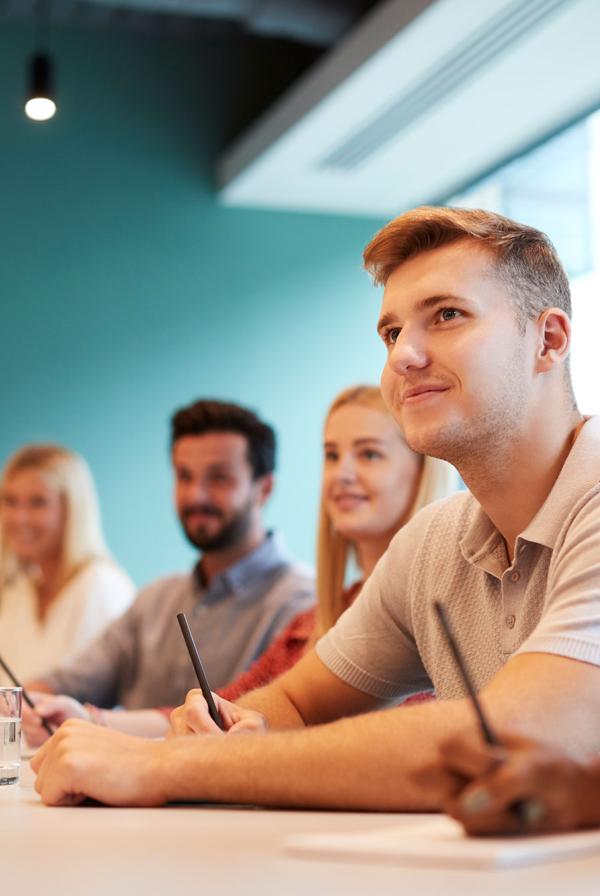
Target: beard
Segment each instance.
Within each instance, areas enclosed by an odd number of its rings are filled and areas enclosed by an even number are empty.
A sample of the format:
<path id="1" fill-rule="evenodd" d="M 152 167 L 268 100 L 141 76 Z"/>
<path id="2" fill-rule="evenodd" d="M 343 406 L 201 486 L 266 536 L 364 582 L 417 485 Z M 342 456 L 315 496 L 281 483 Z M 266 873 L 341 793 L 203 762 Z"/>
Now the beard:
<path id="1" fill-rule="evenodd" d="M 196 506 L 184 509 L 180 518 L 186 538 L 194 547 L 204 552 L 219 551 L 234 547 L 243 541 L 251 526 L 252 518 L 253 504 L 250 500 L 234 514 L 228 517 L 218 508 L 211 505 Z M 222 525 L 215 531 L 210 531 L 206 525 L 200 524 L 193 526 L 187 524 L 187 516 L 200 509 L 205 514 L 221 519 Z"/>

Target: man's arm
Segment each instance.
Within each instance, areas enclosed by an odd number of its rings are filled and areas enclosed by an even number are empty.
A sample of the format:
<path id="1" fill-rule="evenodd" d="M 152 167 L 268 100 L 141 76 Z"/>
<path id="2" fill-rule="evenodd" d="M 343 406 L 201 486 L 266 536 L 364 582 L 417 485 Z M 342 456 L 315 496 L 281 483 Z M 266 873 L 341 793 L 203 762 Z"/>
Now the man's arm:
<path id="1" fill-rule="evenodd" d="M 37 786 L 46 802 L 78 801 L 87 795 L 112 804 L 149 805 L 181 798 L 256 803 L 278 806 L 389 810 L 433 810 L 441 807 L 448 794 L 442 785 L 434 781 L 426 788 L 420 779 L 423 770 L 437 762 L 439 742 L 460 732 L 478 736 L 472 706 L 464 699 L 382 710 L 321 726 L 240 737 L 175 738 L 160 744 L 124 739 L 122 735 L 70 722 L 38 753 L 32 766 L 41 773 Z M 481 696 L 491 721 L 497 728 L 546 741 L 576 756 L 598 749 L 600 742 L 600 669 L 591 665 L 551 655 L 529 654 L 515 656 L 498 674 Z M 121 739 L 112 748 L 110 737 Z"/>
<path id="2" fill-rule="evenodd" d="M 383 705 L 381 701 L 347 684 L 329 670 L 313 649 L 286 673 L 267 686 L 242 697 L 239 702 L 239 706 L 262 713 L 271 729 L 277 729 L 320 724 L 344 717 L 366 712 Z"/>
<path id="3" fill-rule="evenodd" d="M 43 675 L 31 689 L 70 696 L 81 702 L 88 702 L 102 706 L 111 706 L 118 702 L 119 682 L 128 664 L 134 661 L 136 653 L 137 608 L 135 603 L 127 612 L 113 622 L 89 645 L 75 657 Z"/>
<path id="4" fill-rule="evenodd" d="M 168 732 L 169 726 L 166 716 L 158 710 L 151 709 L 126 711 L 122 710 L 102 710 L 92 705 L 84 705 L 66 695 L 49 695 L 31 691 L 30 693 L 35 705 L 35 711 L 23 705 L 22 729 L 30 747 L 38 747 L 48 739 L 48 732 L 43 726 L 42 720 L 46 721 L 52 730 L 57 730 L 67 719 L 79 719 L 139 737 L 163 737 Z"/>
<path id="5" fill-rule="evenodd" d="M 381 706 L 381 701 L 347 684 L 330 671 L 317 655 L 315 650 L 311 650 L 290 670 L 266 686 L 243 696 L 235 705 L 215 694 L 214 698 L 225 725 L 225 729 L 234 733 L 240 732 L 289 729 L 328 722 L 343 717 L 367 712 Z M 196 689 L 188 693 L 185 703 L 171 714 L 172 732 L 177 735 L 204 733 L 219 733 L 208 712 L 208 708 L 201 691 Z"/>

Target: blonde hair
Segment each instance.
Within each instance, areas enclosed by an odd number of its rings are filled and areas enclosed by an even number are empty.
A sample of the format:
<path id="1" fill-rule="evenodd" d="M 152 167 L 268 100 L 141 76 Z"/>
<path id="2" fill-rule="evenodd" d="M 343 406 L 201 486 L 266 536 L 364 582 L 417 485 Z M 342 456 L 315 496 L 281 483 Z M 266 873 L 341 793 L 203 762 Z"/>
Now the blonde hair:
<path id="1" fill-rule="evenodd" d="M 345 609 L 344 598 L 344 589 L 348 563 L 353 550 L 353 542 L 335 530 L 327 511 L 322 490 L 320 503 L 317 551 L 317 591 L 318 597 L 317 620 L 317 635 L 323 634 L 332 627 Z M 458 481 L 456 472 L 450 465 L 440 460 L 425 456 L 422 463 L 418 487 L 412 504 L 399 525 L 403 525 L 422 508 L 429 503 L 447 496 L 457 489 Z M 360 385 L 343 390 L 334 400 L 328 410 L 325 420 L 326 424 L 332 413 L 340 407 L 353 404 L 368 407 L 390 416 L 378 387 L 367 385 Z M 402 432 L 398 427 L 399 435 L 403 438 Z"/>
<path id="2" fill-rule="evenodd" d="M 31 444 L 25 446 L 9 458 L 2 472 L 0 480 L 0 499 L 8 481 L 16 474 L 25 470 L 37 470 L 64 499 L 66 512 L 57 583 L 57 591 L 85 565 L 95 559 L 111 560 L 103 535 L 97 493 L 90 470 L 81 456 L 56 444 Z M 8 545 L 2 525 L 0 526 L 0 588 L 20 572 L 29 573 Z"/>

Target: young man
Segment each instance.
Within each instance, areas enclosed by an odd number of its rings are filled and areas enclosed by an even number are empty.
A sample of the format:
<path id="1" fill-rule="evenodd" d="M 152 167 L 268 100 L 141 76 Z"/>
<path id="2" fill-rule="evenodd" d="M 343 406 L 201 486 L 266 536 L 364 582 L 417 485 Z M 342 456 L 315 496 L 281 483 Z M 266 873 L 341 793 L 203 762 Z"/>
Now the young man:
<path id="1" fill-rule="evenodd" d="M 174 715 L 174 732 L 214 731 L 205 737 L 177 737 L 160 744 L 137 741 L 79 723 L 67 723 L 33 760 L 38 790 L 48 803 L 76 803 L 88 795 L 113 804 L 156 805 L 170 799 L 234 800 L 279 805 L 401 810 L 439 808 L 448 791 L 434 781 L 424 788 L 419 773 L 437 760 L 439 743 L 449 735 L 476 730 L 473 713 L 432 606 L 437 599 L 445 605 L 488 713 L 497 726 L 544 738 L 578 754 L 600 746 L 600 561 L 600 422 L 585 421 L 575 406 L 567 364 L 570 336 L 569 283 L 550 243 L 543 234 L 488 212 L 425 208 L 402 215 L 376 236 L 365 252 L 366 266 L 385 287 L 379 329 L 388 354 L 381 387 L 412 448 L 454 462 L 473 495 L 464 493 L 424 509 L 397 535 L 352 608 L 299 664 L 276 682 L 233 705 L 218 701 L 229 734 L 216 732 L 196 691 Z M 371 712 L 431 683 L 440 699 L 421 705 Z M 235 731 L 261 728 L 261 732 L 235 738 Z"/>
<path id="2" fill-rule="evenodd" d="M 40 714 L 56 725 L 70 717 L 90 717 L 107 726 L 159 735 L 168 728 L 167 718 L 158 712 L 144 712 L 145 708 L 177 704 L 197 681 L 175 617 L 178 612 L 186 612 L 212 685 L 222 687 L 251 665 L 292 617 L 311 606 L 314 600 L 313 574 L 289 560 L 278 538 L 264 529 L 263 508 L 272 491 L 275 459 L 275 436 L 272 428 L 240 406 L 214 401 L 199 401 L 173 415 L 171 436 L 176 508 L 186 537 L 202 555 L 192 573 L 159 580 L 144 588 L 131 608 L 82 654 L 29 686 L 33 690 L 43 690 L 60 696 L 39 700 L 37 713 L 25 712 L 24 727 L 30 744 L 36 745 L 46 738 Z M 118 706 L 137 712 L 103 712 L 96 708 Z M 89 701 L 86 708 L 77 701 Z"/>

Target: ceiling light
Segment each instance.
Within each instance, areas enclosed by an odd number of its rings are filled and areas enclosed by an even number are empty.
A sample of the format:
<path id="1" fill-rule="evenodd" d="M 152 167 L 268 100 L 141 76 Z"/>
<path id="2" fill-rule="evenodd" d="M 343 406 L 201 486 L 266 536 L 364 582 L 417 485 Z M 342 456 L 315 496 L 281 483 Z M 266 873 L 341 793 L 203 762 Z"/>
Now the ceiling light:
<path id="1" fill-rule="evenodd" d="M 28 98 L 25 105 L 25 113 L 31 120 L 42 121 L 52 118 L 56 111 L 52 81 L 52 63 L 49 57 L 38 52 L 31 58 L 29 66 L 29 85 Z"/>

